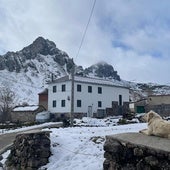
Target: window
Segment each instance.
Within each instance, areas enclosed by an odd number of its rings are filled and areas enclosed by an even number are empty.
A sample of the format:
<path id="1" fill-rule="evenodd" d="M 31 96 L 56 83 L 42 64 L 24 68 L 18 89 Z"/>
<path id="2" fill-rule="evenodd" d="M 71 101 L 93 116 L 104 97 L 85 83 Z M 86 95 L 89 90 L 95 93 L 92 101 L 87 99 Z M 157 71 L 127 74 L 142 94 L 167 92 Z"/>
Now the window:
<path id="1" fill-rule="evenodd" d="M 119 105 L 122 106 L 122 95 L 119 95 Z"/>
<path id="2" fill-rule="evenodd" d="M 64 84 L 62 84 L 62 92 L 66 91 L 66 85 Z"/>
<path id="3" fill-rule="evenodd" d="M 53 86 L 53 93 L 56 93 L 57 91 L 57 87 L 55 86 Z"/>
<path id="4" fill-rule="evenodd" d="M 102 102 L 100 101 L 98 101 L 98 107 L 102 107 Z"/>
<path id="5" fill-rule="evenodd" d="M 77 86 L 77 92 L 81 92 L 81 85 L 79 83 Z"/>
<path id="6" fill-rule="evenodd" d="M 53 104 L 52 102 L 53 107 L 56 107 L 56 100 L 53 100 Z"/>
<path id="7" fill-rule="evenodd" d="M 102 94 L 102 87 L 98 87 L 98 94 Z"/>
<path id="8" fill-rule="evenodd" d="M 81 100 L 77 100 L 77 107 L 81 107 Z"/>
<path id="9" fill-rule="evenodd" d="M 88 93 L 92 93 L 92 86 L 88 86 Z"/>
<path id="10" fill-rule="evenodd" d="M 65 100 L 61 100 L 61 107 L 65 107 Z"/>

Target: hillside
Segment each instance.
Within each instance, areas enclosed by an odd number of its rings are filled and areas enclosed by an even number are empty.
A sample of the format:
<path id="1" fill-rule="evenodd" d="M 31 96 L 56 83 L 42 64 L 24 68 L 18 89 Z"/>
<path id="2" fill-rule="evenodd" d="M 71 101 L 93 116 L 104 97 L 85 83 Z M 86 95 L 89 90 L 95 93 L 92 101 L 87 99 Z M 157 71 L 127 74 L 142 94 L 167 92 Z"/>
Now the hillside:
<path id="1" fill-rule="evenodd" d="M 75 65 L 76 69 L 76 74 L 82 76 L 98 77 L 113 80 L 116 84 L 120 84 L 130 88 L 130 97 L 131 101 L 134 101 L 144 97 L 149 94 L 170 94 L 170 86 L 157 85 L 153 84 L 132 83 L 121 79 L 116 70 L 114 70 L 113 66 L 108 64 L 104 62 L 100 62 L 89 67 L 84 69 L 80 66 L 76 65 L 73 60 L 69 57 L 67 53 L 57 48 L 54 42 L 51 41 L 42 37 L 38 37 L 33 43 L 19 51 L 15 52 L 8 52 L 5 54 L 0 56 L 0 87 L 8 87 L 16 93 L 17 103 L 23 104 L 21 103 L 38 104 L 38 93 L 42 91 L 46 86 L 46 82 L 52 79 L 58 78 L 69 74 L 73 65 Z"/>
<path id="2" fill-rule="evenodd" d="M 31 104 L 36 104 L 38 101 L 38 93 L 42 91 L 46 86 L 46 82 L 52 79 L 58 78 L 66 75 L 70 73 L 72 66 L 75 65 L 76 67 L 76 74 L 83 76 L 92 76 L 104 77 L 108 77 L 115 78 L 120 80 L 120 78 L 114 70 L 112 66 L 105 63 L 105 65 L 101 64 L 94 65 L 84 70 L 82 66 L 76 66 L 72 59 L 68 55 L 67 53 L 57 48 L 54 42 L 48 40 L 42 37 L 38 37 L 33 43 L 19 51 L 15 52 L 8 52 L 4 55 L 0 55 L 0 83 L 1 87 L 8 87 L 16 93 L 17 100 L 16 102 L 21 104 L 24 102 Z M 90 71 L 91 69 L 98 74 L 96 75 Z"/>
<path id="3" fill-rule="evenodd" d="M 58 49 L 54 43 L 39 36 L 32 44 L 24 48 L 20 51 L 14 52 L 8 52 L 4 55 L 0 56 L 0 82 L 1 86 L 8 87 L 17 93 L 18 102 L 26 102 L 35 104 L 38 100 L 38 93 L 43 90 L 46 85 L 46 81 L 49 81 L 53 75 L 56 77 L 60 77 L 68 74 L 73 64 L 73 60 L 69 58 L 69 56 L 64 52 Z"/>

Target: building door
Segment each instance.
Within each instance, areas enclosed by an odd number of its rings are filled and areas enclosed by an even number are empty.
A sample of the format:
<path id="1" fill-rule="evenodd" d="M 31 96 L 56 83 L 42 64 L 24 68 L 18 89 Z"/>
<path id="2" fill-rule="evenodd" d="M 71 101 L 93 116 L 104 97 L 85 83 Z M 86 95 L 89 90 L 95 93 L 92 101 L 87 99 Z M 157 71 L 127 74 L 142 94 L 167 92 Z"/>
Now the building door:
<path id="1" fill-rule="evenodd" d="M 145 107 L 143 106 L 137 106 L 137 110 L 136 108 L 137 112 L 138 113 L 145 113 Z"/>
<path id="2" fill-rule="evenodd" d="M 119 95 L 119 106 L 122 106 L 122 95 Z"/>
<path id="3" fill-rule="evenodd" d="M 87 117 L 92 117 L 92 106 L 88 106 L 88 110 Z"/>

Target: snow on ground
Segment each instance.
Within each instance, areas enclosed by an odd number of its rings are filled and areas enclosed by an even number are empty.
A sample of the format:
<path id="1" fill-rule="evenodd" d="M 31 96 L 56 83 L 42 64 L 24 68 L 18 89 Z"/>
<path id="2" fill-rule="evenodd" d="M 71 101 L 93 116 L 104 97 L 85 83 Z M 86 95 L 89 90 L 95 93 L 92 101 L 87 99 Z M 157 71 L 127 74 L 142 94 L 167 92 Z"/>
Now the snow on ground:
<path id="1" fill-rule="evenodd" d="M 51 150 L 52 154 L 47 165 L 39 169 L 55 170 L 53 169 L 62 170 L 68 170 L 72 169 L 77 170 L 102 170 L 103 168 L 104 154 L 103 147 L 105 140 L 105 136 L 115 134 L 129 132 L 136 132 L 147 127 L 146 123 L 136 123 L 124 125 L 116 125 L 118 118 L 96 119 L 84 118 L 81 120 L 76 120 L 77 124 L 82 126 L 79 127 L 57 128 L 51 128 L 52 133 L 50 134 L 51 146 Z M 36 125 L 31 127 L 25 127 L 24 130 L 32 129 L 39 126 L 43 126 L 44 124 L 40 125 Z M 3 160 L 1 162 L 6 160 L 5 158 L 9 154 L 9 150 L 5 155 Z M 23 128 L 15 130 L 8 132 L 14 132 L 23 130 Z M 46 123 L 47 125 L 52 123 Z M 90 127 L 94 125 L 96 127 Z M 43 130 L 48 130 L 47 128 Z"/>
<path id="2" fill-rule="evenodd" d="M 90 126 L 90 127 L 94 126 L 99 127 L 114 126 L 118 125 L 119 120 L 122 119 L 122 116 L 115 116 L 113 117 L 109 117 L 102 119 L 92 118 L 88 117 L 84 117 L 81 119 L 74 119 L 74 125 L 79 126 Z M 125 120 L 130 123 L 130 122 L 133 123 L 131 122 L 139 123 L 139 122 L 138 118 L 134 118 L 131 120 Z"/>
<path id="3" fill-rule="evenodd" d="M 103 168 L 104 155 L 103 146 L 105 140 L 105 136 L 115 134 L 129 132 L 137 132 L 142 129 L 146 128 L 146 124 L 144 123 L 138 123 L 136 124 L 132 124 L 116 126 L 108 127 L 77 127 L 67 128 L 51 129 L 52 132 L 50 137 L 51 141 L 51 147 L 52 155 L 49 159 L 49 163 L 44 167 L 48 169 L 49 170 L 55 170 L 53 169 L 62 170 L 68 170 L 72 169 L 77 170 L 102 170 Z"/>

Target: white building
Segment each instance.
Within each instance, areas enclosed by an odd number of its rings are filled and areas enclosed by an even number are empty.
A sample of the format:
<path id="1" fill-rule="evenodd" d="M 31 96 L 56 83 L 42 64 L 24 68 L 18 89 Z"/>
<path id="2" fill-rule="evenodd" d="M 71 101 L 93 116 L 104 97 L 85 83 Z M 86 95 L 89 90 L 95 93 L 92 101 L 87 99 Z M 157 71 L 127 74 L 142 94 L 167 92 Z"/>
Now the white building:
<path id="1" fill-rule="evenodd" d="M 129 103 L 129 89 L 125 87 L 121 86 L 115 85 L 113 81 L 93 78 L 85 77 L 81 77 L 75 76 L 74 79 L 74 115 L 75 117 L 88 116 L 93 116 L 94 112 L 96 114 L 100 111 L 104 111 L 104 112 L 110 109 L 114 111 L 113 105 L 117 104 L 117 107 L 123 107 L 124 103 Z M 71 89 L 72 85 L 71 76 L 66 76 L 61 78 L 60 78 L 50 83 L 49 82 L 48 93 L 48 110 L 53 113 L 55 113 L 59 115 L 64 114 L 69 115 L 71 111 Z"/>

